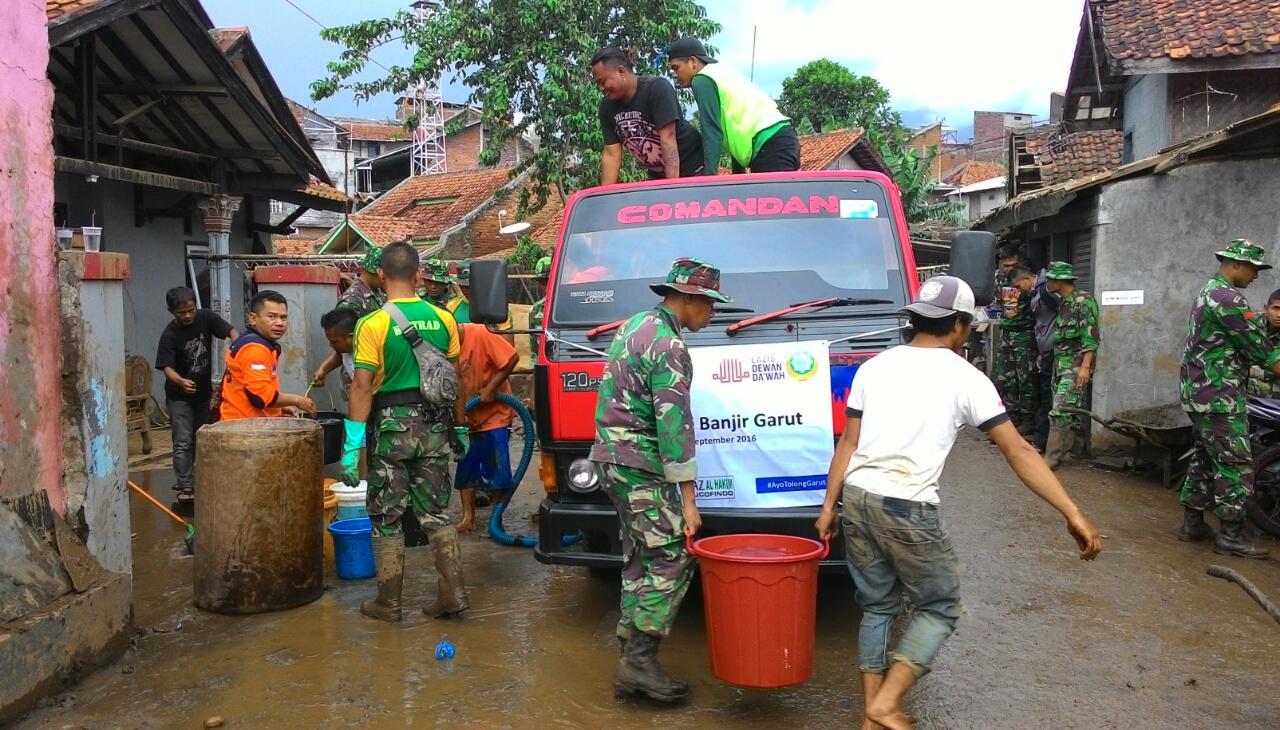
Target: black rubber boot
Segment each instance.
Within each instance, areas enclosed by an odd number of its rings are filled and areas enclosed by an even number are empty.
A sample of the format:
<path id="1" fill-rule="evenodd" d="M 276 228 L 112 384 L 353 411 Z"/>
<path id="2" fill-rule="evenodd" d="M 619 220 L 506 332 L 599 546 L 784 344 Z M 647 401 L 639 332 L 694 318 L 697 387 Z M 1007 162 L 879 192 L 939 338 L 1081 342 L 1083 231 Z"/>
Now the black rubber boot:
<path id="1" fill-rule="evenodd" d="M 457 529 L 453 526 L 447 526 L 430 533 L 430 543 L 434 552 L 435 564 L 438 575 L 438 593 L 436 601 L 423 611 L 430 617 L 441 618 L 458 615 L 469 607 L 464 583 Z"/>
<path id="2" fill-rule="evenodd" d="M 402 618 L 401 597 L 403 583 L 404 551 L 403 538 L 398 535 L 389 537 L 379 536 L 372 537 L 372 545 L 376 568 L 378 594 L 375 599 L 363 602 L 360 611 L 366 616 L 389 622 L 400 622 Z"/>
<path id="3" fill-rule="evenodd" d="M 1254 547 L 1251 540 L 1245 536 L 1243 519 L 1237 520 L 1231 520 L 1221 519 L 1220 528 L 1213 548 L 1215 553 L 1253 559 L 1260 559 L 1264 560 L 1269 558 L 1267 551 Z"/>
<path id="4" fill-rule="evenodd" d="M 1180 541 L 1191 542 L 1203 540 L 1214 536 L 1214 531 L 1205 521 L 1203 511 L 1184 505 L 1184 514 L 1182 524 L 1177 537 Z"/>
<path id="5" fill-rule="evenodd" d="M 617 677 L 615 681 L 615 694 L 620 697 L 633 694 L 640 694 L 656 702 L 671 704 L 684 701 L 689 696 L 688 684 L 672 679 L 659 664 L 656 657 L 661 639 L 655 636 L 637 632 L 626 641 L 619 663 Z"/>

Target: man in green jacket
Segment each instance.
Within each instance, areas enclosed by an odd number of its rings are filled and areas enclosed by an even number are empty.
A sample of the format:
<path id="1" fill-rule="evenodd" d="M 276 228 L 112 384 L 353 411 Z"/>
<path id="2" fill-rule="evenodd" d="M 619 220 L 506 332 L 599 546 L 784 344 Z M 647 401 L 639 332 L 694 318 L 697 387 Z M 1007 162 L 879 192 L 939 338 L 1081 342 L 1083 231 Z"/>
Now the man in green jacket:
<path id="1" fill-rule="evenodd" d="M 797 135 L 788 118 L 780 112 L 772 98 L 735 70 L 717 65 L 716 59 L 710 57 L 701 41 L 693 38 L 682 38 L 667 48 L 668 64 L 680 87 L 692 89 L 698 107 L 703 139 L 704 175 L 717 175 L 722 148 L 729 153 L 733 172 L 770 172 L 799 170 L 800 148 Z"/>

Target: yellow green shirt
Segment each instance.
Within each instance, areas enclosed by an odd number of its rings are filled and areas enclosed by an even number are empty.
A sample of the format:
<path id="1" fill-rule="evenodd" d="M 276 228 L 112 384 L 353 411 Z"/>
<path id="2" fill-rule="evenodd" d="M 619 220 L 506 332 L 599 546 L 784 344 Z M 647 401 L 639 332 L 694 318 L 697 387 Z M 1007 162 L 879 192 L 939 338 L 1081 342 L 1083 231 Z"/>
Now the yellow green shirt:
<path id="1" fill-rule="evenodd" d="M 411 347 L 387 312 L 380 309 L 361 318 L 356 324 L 354 361 L 356 369 L 364 369 L 374 373 L 374 392 L 385 393 L 419 389 L 420 377 L 417 361 Z M 450 361 L 456 361 L 461 351 L 456 321 L 450 313 L 417 297 L 392 299 L 427 342 L 445 354 Z"/>

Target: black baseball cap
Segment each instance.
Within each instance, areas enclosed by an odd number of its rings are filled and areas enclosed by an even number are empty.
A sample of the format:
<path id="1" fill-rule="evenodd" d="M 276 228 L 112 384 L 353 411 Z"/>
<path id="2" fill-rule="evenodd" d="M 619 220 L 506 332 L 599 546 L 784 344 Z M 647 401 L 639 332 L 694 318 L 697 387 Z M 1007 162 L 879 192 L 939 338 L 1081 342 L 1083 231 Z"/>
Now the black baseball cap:
<path id="1" fill-rule="evenodd" d="M 706 48 L 700 40 L 690 37 L 686 37 L 678 40 L 669 46 L 666 53 L 667 58 L 696 57 L 705 64 L 712 64 L 718 62 L 708 54 Z"/>

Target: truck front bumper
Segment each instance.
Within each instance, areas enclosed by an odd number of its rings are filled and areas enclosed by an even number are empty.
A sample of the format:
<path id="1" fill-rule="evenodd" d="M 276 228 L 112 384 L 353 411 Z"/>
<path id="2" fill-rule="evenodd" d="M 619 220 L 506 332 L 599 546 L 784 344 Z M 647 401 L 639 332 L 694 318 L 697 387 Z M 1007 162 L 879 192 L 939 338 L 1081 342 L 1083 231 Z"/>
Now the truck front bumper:
<path id="1" fill-rule="evenodd" d="M 619 570 L 623 567 L 619 519 L 612 504 L 588 503 L 564 503 L 550 497 L 543 500 L 539 509 L 539 534 L 534 556 L 541 563 Z M 785 534 L 815 539 L 816 534 L 814 526 L 821 509 L 815 506 L 778 509 L 700 509 L 703 524 L 698 537 L 728 534 Z M 820 563 L 823 571 L 845 571 L 842 534 L 838 531 L 832 540 L 830 554 Z M 571 546 L 564 547 L 562 537 L 581 533 L 584 539 Z"/>

